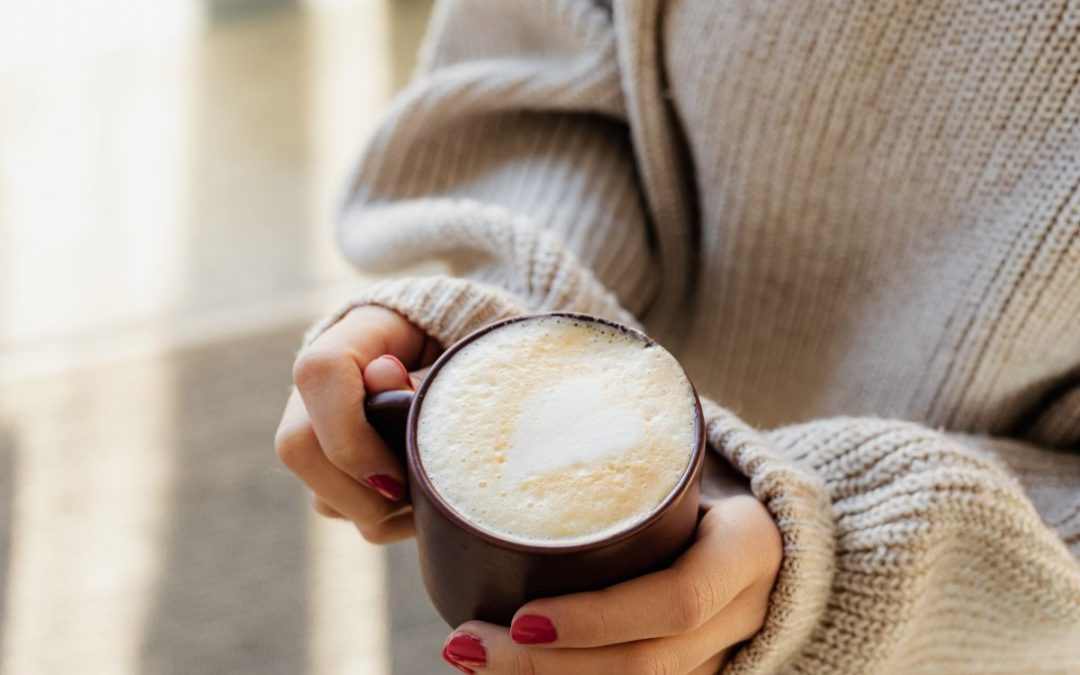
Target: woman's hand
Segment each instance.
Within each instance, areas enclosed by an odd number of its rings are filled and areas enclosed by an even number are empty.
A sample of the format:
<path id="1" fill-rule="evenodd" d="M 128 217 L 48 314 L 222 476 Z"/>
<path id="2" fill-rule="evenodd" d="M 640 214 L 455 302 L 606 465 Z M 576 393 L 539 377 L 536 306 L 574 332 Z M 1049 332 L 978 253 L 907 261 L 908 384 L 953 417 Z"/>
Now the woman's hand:
<path id="1" fill-rule="evenodd" d="M 464 672 L 524 675 L 595 674 L 607 675 L 716 673 L 728 659 L 732 647 L 754 635 L 762 626 L 782 555 L 780 534 L 766 508 L 753 497 L 729 467 L 710 453 L 703 482 L 702 516 L 695 543 L 670 568 L 601 590 L 533 601 L 519 608 L 509 629 L 473 620 L 458 627 L 444 644 L 443 657 Z"/>
<path id="2" fill-rule="evenodd" d="M 432 364 L 441 347 L 401 315 L 379 306 L 356 307 L 318 338 L 298 356 L 293 368 L 294 386 L 274 442 L 280 460 L 314 492 L 314 508 L 324 516 L 350 519 L 369 542 L 385 543 L 412 535 L 413 530 L 411 508 L 399 502 L 404 492 L 404 470 L 374 429 L 365 421 L 363 409 L 365 394 L 416 386 L 404 363 L 415 369 Z"/>

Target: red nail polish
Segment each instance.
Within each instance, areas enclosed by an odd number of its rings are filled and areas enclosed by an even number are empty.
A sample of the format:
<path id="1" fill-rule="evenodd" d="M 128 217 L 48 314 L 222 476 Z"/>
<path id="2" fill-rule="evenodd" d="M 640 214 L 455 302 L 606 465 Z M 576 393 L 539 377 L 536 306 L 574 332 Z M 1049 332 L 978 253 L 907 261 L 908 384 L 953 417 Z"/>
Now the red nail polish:
<path id="1" fill-rule="evenodd" d="M 447 652 L 447 648 L 443 647 L 442 656 L 445 661 L 456 669 L 464 673 L 472 675 L 476 672 L 459 664 L 454 662 Z"/>
<path id="2" fill-rule="evenodd" d="M 444 659 L 456 666 L 483 667 L 487 665 L 486 650 L 482 641 L 475 636 L 465 633 L 454 633 L 444 647 L 443 654 Z"/>
<path id="3" fill-rule="evenodd" d="M 393 363 L 399 368 L 409 388 L 412 389 L 412 381 L 408 370 L 400 360 L 394 356 L 389 354 L 385 354 L 378 358 L 387 360 Z"/>
<path id="4" fill-rule="evenodd" d="M 373 474 L 366 477 L 365 481 L 369 486 L 388 499 L 395 501 L 401 500 L 404 494 L 404 488 L 401 482 L 387 475 L 377 474 Z"/>
<path id="5" fill-rule="evenodd" d="M 557 638 L 557 631 L 551 620 L 545 617 L 536 615 L 523 615 L 514 620 L 511 625 L 510 634 L 513 641 L 520 644 L 546 644 L 554 642 Z"/>

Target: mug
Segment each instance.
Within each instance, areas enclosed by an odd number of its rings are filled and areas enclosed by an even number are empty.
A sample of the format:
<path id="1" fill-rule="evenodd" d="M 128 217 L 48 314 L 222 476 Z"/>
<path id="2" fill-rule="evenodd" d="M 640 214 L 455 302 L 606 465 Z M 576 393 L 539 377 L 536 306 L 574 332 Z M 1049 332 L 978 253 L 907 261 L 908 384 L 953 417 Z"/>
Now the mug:
<path id="1" fill-rule="evenodd" d="M 364 405 L 367 419 L 408 469 L 407 493 L 412 505 L 421 574 L 430 599 L 441 616 L 453 627 L 473 618 L 507 626 L 518 608 L 534 599 L 591 590 L 597 590 L 668 566 L 691 543 L 697 524 L 701 474 L 705 448 L 705 430 L 700 402 L 694 390 L 695 442 L 686 470 L 671 493 L 646 519 L 622 531 L 591 542 L 568 545 L 540 545 L 506 541 L 473 525 L 440 496 L 425 473 L 417 441 L 417 424 L 426 393 L 442 367 L 466 345 L 484 335 L 511 324 L 542 317 L 557 316 L 601 324 L 630 334 L 648 344 L 656 343 L 640 331 L 600 318 L 578 313 L 553 313 L 518 317 L 490 324 L 458 341 L 440 356 L 416 391 L 387 391 L 368 397 Z"/>

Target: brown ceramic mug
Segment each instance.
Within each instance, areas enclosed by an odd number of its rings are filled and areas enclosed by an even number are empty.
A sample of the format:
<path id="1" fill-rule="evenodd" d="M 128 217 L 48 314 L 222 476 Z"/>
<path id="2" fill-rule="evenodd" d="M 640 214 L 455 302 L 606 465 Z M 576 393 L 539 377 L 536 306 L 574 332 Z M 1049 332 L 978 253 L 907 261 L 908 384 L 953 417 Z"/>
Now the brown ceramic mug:
<path id="1" fill-rule="evenodd" d="M 453 627 L 473 618 L 507 626 L 518 607 L 534 599 L 602 588 L 666 567 L 689 546 L 696 527 L 702 463 L 705 451 L 704 426 L 700 402 L 693 391 L 695 417 L 694 442 L 686 469 L 673 490 L 643 521 L 599 540 L 570 545 L 539 545 L 507 541 L 481 529 L 458 513 L 435 489 L 423 466 L 417 440 L 418 419 L 427 391 L 442 369 L 464 346 L 482 336 L 513 323 L 554 316 L 596 323 L 621 331 L 652 346 L 656 343 L 640 332 L 616 323 L 584 314 L 554 313 L 514 318 L 489 325 L 460 340 L 441 355 L 416 391 L 391 391 L 369 396 L 365 406 L 366 417 L 408 468 L 408 496 L 411 500 L 422 576 L 429 596 L 441 616 Z"/>

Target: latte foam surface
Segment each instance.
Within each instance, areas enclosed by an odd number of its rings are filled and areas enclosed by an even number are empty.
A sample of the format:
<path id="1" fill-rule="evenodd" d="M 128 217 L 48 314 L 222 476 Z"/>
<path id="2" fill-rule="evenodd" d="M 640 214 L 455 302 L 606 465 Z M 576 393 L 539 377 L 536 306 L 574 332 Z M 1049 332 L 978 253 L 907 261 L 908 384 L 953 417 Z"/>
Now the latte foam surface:
<path id="1" fill-rule="evenodd" d="M 418 423 L 418 443 L 422 465 L 437 492 L 453 508 L 481 529 L 504 539 L 530 544 L 563 545 L 586 543 L 626 529 L 648 517 L 675 488 L 686 469 L 696 442 L 694 401 L 691 386 L 675 359 L 665 350 L 615 328 L 564 317 L 546 317 L 509 324 L 470 342 L 439 370 L 422 401 Z"/>

